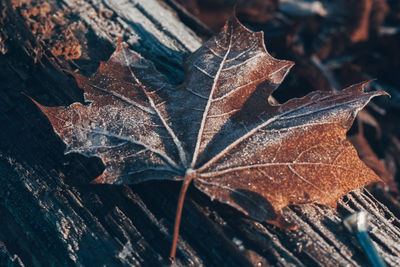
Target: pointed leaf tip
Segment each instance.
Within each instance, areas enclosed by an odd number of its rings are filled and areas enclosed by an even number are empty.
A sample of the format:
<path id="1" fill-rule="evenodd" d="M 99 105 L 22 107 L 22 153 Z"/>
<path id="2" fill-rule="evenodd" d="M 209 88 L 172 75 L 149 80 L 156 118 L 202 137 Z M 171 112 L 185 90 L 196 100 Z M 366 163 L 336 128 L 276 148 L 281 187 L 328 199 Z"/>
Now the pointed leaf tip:
<path id="1" fill-rule="evenodd" d="M 102 174 L 100 175 L 91 181 L 90 180 L 90 184 L 101 184 L 105 183 L 104 175 Z"/>

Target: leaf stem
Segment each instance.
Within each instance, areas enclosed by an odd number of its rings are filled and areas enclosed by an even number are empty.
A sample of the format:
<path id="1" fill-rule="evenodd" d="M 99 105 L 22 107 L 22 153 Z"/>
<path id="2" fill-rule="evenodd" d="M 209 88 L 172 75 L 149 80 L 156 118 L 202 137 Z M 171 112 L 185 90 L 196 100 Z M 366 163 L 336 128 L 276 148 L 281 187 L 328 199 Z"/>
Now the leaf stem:
<path id="1" fill-rule="evenodd" d="M 177 245 L 179 234 L 179 230 L 184 201 L 187 190 L 191 182 L 196 176 L 196 172 L 189 168 L 186 172 L 184 180 L 182 185 L 181 188 L 178 201 L 176 213 L 174 227 L 174 231 L 172 245 L 169 260 L 174 263 L 176 253 Z"/>

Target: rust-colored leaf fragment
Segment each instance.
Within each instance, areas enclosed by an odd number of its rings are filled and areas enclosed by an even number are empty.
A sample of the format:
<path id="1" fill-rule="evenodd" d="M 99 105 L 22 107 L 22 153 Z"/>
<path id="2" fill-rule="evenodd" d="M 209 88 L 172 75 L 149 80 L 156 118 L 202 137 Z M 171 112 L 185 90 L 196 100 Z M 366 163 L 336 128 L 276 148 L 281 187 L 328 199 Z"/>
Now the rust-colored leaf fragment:
<path id="1" fill-rule="evenodd" d="M 121 45 L 108 61 L 101 64 L 97 72 L 90 78 L 74 74 L 89 104 L 74 103 L 67 107 L 47 107 L 37 104 L 50 121 L 58 134 L 67 145 L 69 152 L 77 152 L 90 156 L 101 157 L 106 171 L 93 182 L 114 184 L 128 183 L 132 184 L 153 179 L 186 180 L 182 189 L 175 230 L 179 228 L 180 212 L 187 186 L 192 179 L 197 188 L 212 198 L 232 206 L 254 219 L 271 223 L 281 227 L 288 227 L 279 212 L 287 205 L 314 202 L 335 207 L 338 198 L 350 191 L 381 179 L 359 159 L 356 151 L 346 138 L 346 134 L 356 115 L 373 97 L 385 93 L 381 92 L 364 92 L 364 84 L 356 84 L 338 92 L 315 91 L 302 98 L 290 100 L 280 105 L 269 104 L 268 99 L 293 65 L 291 61 L 278 60 L 269 55 L 264 46 L 262 33 L 253 32 L 243 27 L 234 16 L 229 20 L 221 31 L 189 57 L 185 65 L 186 81 L 176 89 L 147 61 L 134 52 Z"/>

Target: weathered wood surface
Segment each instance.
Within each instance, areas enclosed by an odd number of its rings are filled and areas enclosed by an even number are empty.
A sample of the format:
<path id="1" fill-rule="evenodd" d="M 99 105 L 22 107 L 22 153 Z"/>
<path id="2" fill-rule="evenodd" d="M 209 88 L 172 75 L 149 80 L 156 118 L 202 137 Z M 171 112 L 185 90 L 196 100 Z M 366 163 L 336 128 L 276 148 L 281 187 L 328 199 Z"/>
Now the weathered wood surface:
<path id="1" fill-rule="evenodd" d="M 22 92 L 47 105 L 63 105 L 82 100 L 82 93 L 71 76 L 61 70 L 79 70 L 87 76 L 94 72 L 100 60 L 106 60 L 113 50 L 118 37 L 130 44 L 131 48 L 154 62 L 155 66 L 173 82 L 180 83 L 184 76 L 181 65 L 183 55 L 195 50 L 202 43 L 195 33 L 182 23 L 167 4 L 153 0 L 130 1 L 100 0 L 26 1 L 22 5 L 20 1 L 2 0 L 0 14 L 0 49 L 4 54 L 0 56 L 0 251 L 0 266 L 127 266 L 131 265 L 154 266 L 167 265 L 173 226 L 174 215 L 180 183 L 158 181 L 132 186 L 91 185 L 87 183 L 103 170 L 98 158 L 88 159 L 79 155 L 63 155 L 65 145 L 54 133 L 48 121 Z M 340 200 L 337 211 L 312 204 L 288 208 L 284 212 L 288 220 L 300 226 L 297 231 L 285 231 L 266 224 L 252 221 L 227 206 L 213 202 L 191 187 L 184 207 L 180 241 L 176 265 L 181 266 L 353 266 L 369 266 L 368 261 L 356 239 L 343 228 L 341 222 L 343 217 L 356 210 L 366 210 L 373 215 L 370 233 L 375 244 L 389 266 L 398 266 L 400 262 L 400 225 L 398 209 L 393 209 L 394 214 L 364 189 L 351 192 Z M 28 24 L 23 12 L 46 2 L 50 3 L 50 11 L 44 11 L 43 16 L 31 16 Z M 36 25 L 45 24 L 47 20 L 57 21 L 55 17 L 61 20 L 47 36 L 34 29 Z M 64 50 L 56 50 L 57 40 L 64 40 Z M 69 53 L 64 51 L 74 45 L 80 47 Z"/>

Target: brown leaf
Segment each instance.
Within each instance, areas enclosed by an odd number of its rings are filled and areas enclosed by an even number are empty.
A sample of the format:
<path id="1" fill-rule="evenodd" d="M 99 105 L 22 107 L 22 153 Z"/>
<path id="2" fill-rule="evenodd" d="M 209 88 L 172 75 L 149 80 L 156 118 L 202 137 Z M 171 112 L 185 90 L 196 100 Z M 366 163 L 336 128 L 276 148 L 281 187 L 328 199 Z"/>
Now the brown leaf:
<path id="1" fill-rule="evenodd" d="M 373 0 L 363 0 L 359 1 L 349 1 L 350 9 L 353 4 L 354 8 L 357 12 L 350 15 L 350 24 L 352 24 L 352 27 L 349 38 L 350 38 L 350 41 L 354 43 L 368 40 L 369 34 L 369 30 L 370 16 L 373 4 Z"/>
<path id="2" fill-rule="evenodd" d="M 184 9 L 189 12 L 207 26 L 214 31 L 218 31 L 230 17 L 234 8 L 238 16 L 238 17 L 250 23 L 258 23 L 263 24 L 270 20 L 277 9 L 279 0 L 238 0 L 234 1 L 218 0 L 179 0 L 177 1 L 179 7 Z"/>
<path id="3" fill-rule="evenodd" d="M 378 158 L 378 157 L 372 149 L 362 133 L 359 133 L 349 137 L 350 142 L 354 145 L 361 160 L 379 176 L 385 183 L 389 187 L 391 191 L 395 192 L 397 188 L 396 184 L 395 184 L 393 175 L 389 173 L 385 166 L 384 162 Z"/>
<path id="4" fill-rule="evenodd" d="M 281 82 L 292 66 L 292 62 L 275 59 L 265 50 L 262 33 L 249 31 L 234 16 L 218 34 L 197 50 L 185 63 L 186 80 L 182 86 L 175 88 L 154 68 L 153 64 L 127 48 L 121 46 L 107 62 L 101 64 L 97 72 L 90 78 L 75 74 L 77 82 L 84 90 L 85 99 L 91 104 L 74 103 L 67 107 L 47 107 L 37 104 L 49 119 L 57 133 L 67 145 L 69 152 L 77 152 L 90 156 L 100 157 L 105 165 L 105 172 L 95 179 L 95 183 L 137 183 L 152 179 L 186 180 L 181 192 L 175 231 L 179 228 L 180 210 L 187 187 L 192 179 L 197 188 L 212 198 L 232 206 L 254 219 L 271 223 L 283 227 L 287 226 L 279 213 L 286 205 L 314 202 L 335 207 L 338 198 L 349 191 L 380 180 L 358 157 L 355 149 L 346 139 L 346 134 L 358 111 L 364 107 L 372 97 L 383 94 L 383 92 L 363 92 L 364 84 L 356 84 L 338 92 L 315 91 L 300 99 L 292 99 L 281 105 L 268 104 L 267 99 Z"/>

